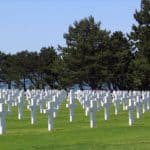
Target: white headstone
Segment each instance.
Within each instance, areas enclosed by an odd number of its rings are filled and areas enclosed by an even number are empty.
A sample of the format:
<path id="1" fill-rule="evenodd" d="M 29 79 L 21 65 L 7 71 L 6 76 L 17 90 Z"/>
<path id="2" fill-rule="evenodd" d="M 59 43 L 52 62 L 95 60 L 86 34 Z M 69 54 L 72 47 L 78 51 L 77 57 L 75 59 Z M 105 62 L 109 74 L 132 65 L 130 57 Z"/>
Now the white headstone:
<path id="1" fill-rule="evenodd" d="M 56 99 L 56 95 L 55 94 L 52 98 L 53 103 L 53 107 L 54 107 L 56 111 L 53 112 L 53 116 L 55 119 L 57 115 L 57 111 L 59 108 L 58 103 Z"/>
<path id="2" fill-rule="evenodd" d="M 53 102 L 49 101 L 48 101 L 47 105 L 47 109 L 44 109 L 44 114 L 45 112 L 48 116 L 48 131 L 51 131 L 53 128 L 53 112 L 57 110 L 54 108 L 53 107 Z"/>
<path id="3" fill-rule="evenodd" d="M 147 110 L 147 100 L 145 96 L 146 96 L 144 92 L 142 94 L 142 109 L 143 115 Z"/>
<path id="4" fill-rule="evenodd" d="M 96 114 L 97 108 L 97 102 L 93 100 L 91 100 L 90 103 L 90 107 L 87 109 L 89 109 L 88 112 L 89 110 L 90 120 L 90 128 L 94 128 L 96 123 L 95 112 Z"/>
<path id="5" fill-rule="evenodd" d="M 2 135 L 5 131 L 5 117 L 6 113 L 4 109 L 4 104 L 2 103 L 0 103 L 0 135 Z"/>
<path id="6" fill-rule="evenodd" d="M 31 98 L 31 104 L 27 106 L 28 110 L 29 108 L 31 112 L 31 124 L 35 124 L 36 120 L 36 110 L 37 108 L 36 103 L 36 99 Z"/>
<path id="7" fill-rule="evenodd" d="M 131 126 L 133 124 L 134 120 L 134 113 L 133 115 L 134 108 L 132 99 L 129 99 L 128 112 L 129 110 L 129 126 Z"/>
<path id="8" fill-rule="evenodd" d="M 25 100 L 20 96 L 18 96 L 18 118 L 20 121 L 23 117 L 23 110 L 24 104 L 23 100 Z"/>
<path id="9" fill-rule="evenodd" d="M 141 105 L 140 98 L 141 97 L 137 96 L 136 103 L 136 113 L 137 119 L 139 119 L 141 115 Z"/>
<path id="10" fill-rule="evenodd" d="M 71 90 L 69 93 L 69 104 L 66 104 L 66 107 L 69 108 L 69 112 L 70 122 L 72 122 L 74 117 L 74 110 L 76 106 L 74 102 L 73 94 Z"/>
<path id="11" fill-rule="evenodd" d="M 117 98 L 119 98 L 116 93 L 113 98 L 113 101 L 115 109 L 115 115 L 118 115 L 119 111 L 120 100 Z"/>
<path id="12" fill-rule="evenodd" d="M 106 96 L 104 98 L 104 105 L 103 103 L 104 111 L 104 120 L 108 120 L 109 118 L 109 109 L 110 105 L 109 98 L 110 97 Z"/>

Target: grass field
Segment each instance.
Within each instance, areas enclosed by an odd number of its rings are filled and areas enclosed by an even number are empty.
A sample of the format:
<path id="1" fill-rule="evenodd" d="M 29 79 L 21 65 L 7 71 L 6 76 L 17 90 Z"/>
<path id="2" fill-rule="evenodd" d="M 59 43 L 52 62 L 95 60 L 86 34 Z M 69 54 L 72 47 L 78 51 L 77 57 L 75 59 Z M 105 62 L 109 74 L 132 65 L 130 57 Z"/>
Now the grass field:
<path id="1" fill-rule="evenodd" d="M 65 106 L 64 102 L 58 113 L 58 117 L 56 118 L 54 124 L 56 129 L 52 132 L 48 132 L 47 127 L 47 116 L 44 114 L 40 114 L 38 110 L 37 115 L 37 125 L 30 125 L 30 111 L 26 110 L 25 111 L 23 120 L 17 120 L 17 108 L 13 108 L 13 111 L 11 115 L 7 116 L 6 125 L 7 130 L 5 134 L 0 136 L 0 150 L 61 150 L 150 150 L 150 111 L 145 113 L 139 120 L 135 119 L 134 125 L 130 127 L 128 125 L 128 113 L 121 110 L 118 116 L 115 117 L 113 107 L 111 110 L 110 120 L 104 122 L 103 111 L 104 110 L 100 110 L 96 115 L 96 128 L 90 129 L 89 124 L 89 117 L 85 117 L 82 109 L 79 103 L 75 111 L 75 116 L 73 124 L 69 122 L 68 110 Z"/>

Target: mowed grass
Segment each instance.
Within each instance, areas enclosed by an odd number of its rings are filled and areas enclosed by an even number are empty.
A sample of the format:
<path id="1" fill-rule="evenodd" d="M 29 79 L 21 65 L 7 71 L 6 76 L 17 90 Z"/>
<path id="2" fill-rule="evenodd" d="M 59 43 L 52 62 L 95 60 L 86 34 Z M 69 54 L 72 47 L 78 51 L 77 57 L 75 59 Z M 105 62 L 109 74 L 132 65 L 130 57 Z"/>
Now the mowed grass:
<path id="1" fill-rule="evenodd" d="M 47 127 L 47 114 L 41 114 L 37 110 L 37 122 L 34 126 L 30 124 L 30 111 L 25 108 L 24 116 L 24 120 L 17 120 L 17 108 L 13 108 L 12 114 L 7 116 L 6 125 L 6 133 L 0 136 L 0 150 L 150 150 L 150 111 L 145 113 L 139 120 L 135 119 L 135 122 L 133 126 L 128 126 L 128 111 L 122 111 L 121 107 L 118 117 L 114 115 L 114 108 L 112 107 L 110 111 L 110 118 L 108 121 L 104 121 L 103 109 L 102 109 L 96 113 L 96 128 L 91 129 L 89 125 L 89 117 L 85 117 L 84 112 L 79 103 L 77 102 L 77 106 L 75 110 L 75 117 L 72 123 L 69 122 L 69 111 L 65 106 L 66 102 L 64 102 L 59 111 L 57 117 L 54 122 L 54 126 L 55 128 L 53 132 L 48 132 Z"/>

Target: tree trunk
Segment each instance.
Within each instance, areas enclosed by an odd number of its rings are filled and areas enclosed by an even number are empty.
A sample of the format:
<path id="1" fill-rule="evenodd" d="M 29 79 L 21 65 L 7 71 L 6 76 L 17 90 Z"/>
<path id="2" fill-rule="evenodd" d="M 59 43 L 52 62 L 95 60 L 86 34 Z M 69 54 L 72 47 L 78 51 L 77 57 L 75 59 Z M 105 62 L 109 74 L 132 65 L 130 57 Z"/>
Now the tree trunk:
<path id="1" fill-rule="evenodd" d="M 8 89 L 11 89 L 12 86 L 11 81 L 8 81 L 7 85 L 8 83 Z"/>
<path id="2" fill-rule="evenodd" d="M 23 86 L 25 92 L 26 90 L 26 81 L 25 76 L 23 80 Z"/>
<path id="3" fill-rule="evenodd" d="M 83 86 L 84 85 L 80 84 L 79 85 L 80 90 L 84 91 L 83 90 Z"/>

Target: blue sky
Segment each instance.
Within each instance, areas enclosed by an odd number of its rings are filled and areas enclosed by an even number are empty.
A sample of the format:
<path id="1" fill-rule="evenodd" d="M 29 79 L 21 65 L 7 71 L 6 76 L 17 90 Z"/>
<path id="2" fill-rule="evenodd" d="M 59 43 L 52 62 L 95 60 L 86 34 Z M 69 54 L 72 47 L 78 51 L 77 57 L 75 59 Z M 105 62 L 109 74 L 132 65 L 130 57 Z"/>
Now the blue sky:
<path id="1" fill-rule="evenodd" d="M 130 32 L 132 24 L 135 23 L 133 16 L 135 9 L 139 10 L 140 6 L 140 0 L 0 0 L 0 50 L 7 53 L 15 53 L 15 52 L 27 49 L 30 51 L 38 51 L 44 46 L 52 46 L 57 47 L 58 44 L 63 45 L 65 44 L 65 40 L 63 38 L 63 34 L 68 31 L 68 26 L 73 24 L 74 20 L 79 20 L 85 17 L 92 15 L 97 22 L 101 21 L 103 29 L 114 31 L 120 30 L 125 33 Z"/>

